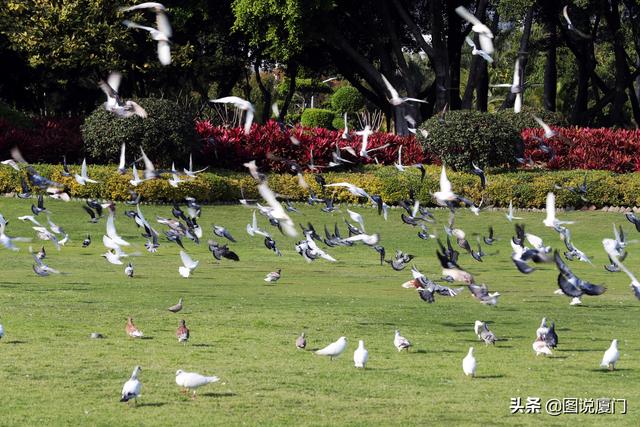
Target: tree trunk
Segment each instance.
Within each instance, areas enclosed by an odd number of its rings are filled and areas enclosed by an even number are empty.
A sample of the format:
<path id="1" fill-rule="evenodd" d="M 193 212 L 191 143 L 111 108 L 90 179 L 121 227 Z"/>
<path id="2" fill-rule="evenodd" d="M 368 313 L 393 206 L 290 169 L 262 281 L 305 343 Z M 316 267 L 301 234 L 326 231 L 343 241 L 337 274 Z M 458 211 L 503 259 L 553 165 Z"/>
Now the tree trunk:
<path id="1" fill-rule="evenodd" d="M 608 29 L 613 37 L 613 45 L 615 65 L 615 95 L 610 114 L 610 124 L 618 126 L 623 126 L 625 122 L 623 115 L 624 105 L 627 100 L 626 92 L 629 80 L 629 72 L 624 45 L 625 44 L 624 35 L 621 30 L 620 25 L 619 4 L 619 0 L 603 0 L 603 7 Z"/>
<path id="2" fill-rule="evenodd" d="M 524 83 L 525 73 L 528 60 L 528 47 L 531 31 L 534 7 L 532 6 L 528 8 L 528 9 L 524 19 L 523 32 L 520 41 L 518 56 L 520 67 L 521 83 Z M 516 96 L 516 94 L 509 92 L 501 107 L 502 109 L 513 108 Z M 524 88 L 523 86 L 522 98 L 524 99 Z"/>
<path id="3" fill-rule="evenodd" d="M 266 123 L 271 115 L 271 105 L 272 97 L 270 92 L 265 86 L 262 80 L 260 74 L 260 70 L 261 58 L 258 54 L 254 63 L 254 72 L 257 84 L 262 94 L 263 100 L 263 106 L 260 119 L 261 123 Z"/>
<path id="4" fill-rule="evenodd" d="M 296 88 L 296 80 L 298 69 L 298 63 L 295 61 L 291 61 L 289 65 L 287 70 L 289 75 L 289 84 L 286 96 L 278 117 L 278 121 L 283 122 L 285 118 L 292 99 L 294 93 Z"/>
<path id="5" fill-rule="evenodd" d="M 543 99 L 544 109 L 548 111 L 556 111 L 557 83 L 557 49 L 556 47 L 558 42 L 557 37 L 557 30 L 555 20 L 548 22 L 549 44 L 546 53 L 546 59 L 544 71 L 544 90 Z"/>
<path id="6" fill-rule="evenodd" d="M 451 84 L 449 72 L 449 59 L 447 45 L 442 24 L 444 8 L 443 5 L 443 0 L 430 0 L 429 5 L 431 20 L 433 55 L 433 68 L 435 73 L 436 93 L 436 100 L 435 111 L 442 111 L 450 102 L 450 94 Z"/>

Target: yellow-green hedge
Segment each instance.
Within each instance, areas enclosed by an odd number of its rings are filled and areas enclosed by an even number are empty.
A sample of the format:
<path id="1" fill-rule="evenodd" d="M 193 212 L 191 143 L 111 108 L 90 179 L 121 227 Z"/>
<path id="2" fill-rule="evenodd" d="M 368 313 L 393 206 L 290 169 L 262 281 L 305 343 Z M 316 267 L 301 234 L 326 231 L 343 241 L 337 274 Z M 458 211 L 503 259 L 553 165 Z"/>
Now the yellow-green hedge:
<path id="1" fill-rule="evenodd" d="M 605 171 L 547 171 L 487 172 L 488 183 L 485 192 L 481 190 L 478 177 L 472 174 L 447 171 L 454 191 L 477 202 L 484 198 L 484 205 L 507 206 L 512 199 L 514 206 L 522 208 L 544 207 L 547 192 L 555 191 L 557 206 L 580 206 L 585 204 L 578 196 L 565 190 L 555 190 L 554 185 L 575 186 L 581 184 L 586 172 L 588 183 L 588 205 L 603 206 L 640 206 L 640 173 L 621 174 Z M 180 184 L 178 188 L 171 187 L 166 179 L 146 181 L 134 188 L 128 182 L 133 176 L 116 174 L 116 166 L 88 166 L 89 176 L 101 182 L 97 184 L 78 185 L 73 177 L 61 176 L 61 165 L 33 165 L 39 173 L 67 186 L 71 197 L 104 199 L 121 201 L 130 199 L 129 189 L 133 189 L 141 195 L 145 201 L 168 202 L 190 196 L 204 202 L 233 202 L 239 200 L 241 186 L 246 198 L 258 198 L 255 182 L 248 174 L 224 171 L 199 174 L 197 178 Z M 413 187 L 416 195 L 426 206 L 435 204 L 430 194 L 438 190 L 440 166 L 426 166 L 427 172 L 424 182 L 420 183 L 420 172 L 414 168 L 409 168 L 404 172 L 398 172 L 395 167 L 383 166 L 367 166 L 360 172 L 325 172 L 324 176 L 327 183 L 348 182 L 363 188 L 371 194 L 379 194 L 390 205 L 408 198 L 409 187 Z M 271 174 L 269 178 L 269 186 L 277 193 L 293 200 L 306 200 L 308 192 L 300 187 L 296 176 Z M 16 192 L 20 190 L 20 176 L 26 177 L 26 171 L 18 172 L 9 167 L 0 167 L 0 193 Z M 325 189 L 327 196 L 335 195 L 336 202 L 363 202 L 342 188 L 332 187 Z M 304 178 L 318 196 L 322 193 L 312 174 L 306 174 Z M 72 171 L 80 170 L 78 166 L 71 166 Z"/>

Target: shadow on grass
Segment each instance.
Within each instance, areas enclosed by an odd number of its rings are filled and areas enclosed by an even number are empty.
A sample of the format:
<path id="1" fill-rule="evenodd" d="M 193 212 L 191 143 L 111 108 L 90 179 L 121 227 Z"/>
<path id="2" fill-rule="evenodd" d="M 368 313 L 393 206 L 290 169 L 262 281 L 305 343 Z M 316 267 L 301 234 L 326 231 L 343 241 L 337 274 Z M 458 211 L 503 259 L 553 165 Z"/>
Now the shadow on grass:
<path id="1" fill-rule="evenodd" d="M 7 344 L 17 345 L 21 344 L 25 344 L 29 343 L 27 341 L 13 340 L 11 341 L 6 341 Z"/>
<path id="2" fill-rule="evenodd" d="M 495 374 L 493 375 L 480 375 L 475 377 L 475 378 L 482 379 L 494 379 L 505 378 L 505 375 L 503 374 Z"/>
<path id="3" fill-rule="evenodd" d="M 192 344 L 189 346 L 194 347 L 214 347 L 214 345 L 213 344 L 199 343 L 197 344 Z"/>
<path id="4" fill-rule="evenodd" d="M 608 374 L 615 372 L 624 372 L 633 371 L 633 369 L 625 368 L 617 368 L 613 371 L 611 371 L 607 368 L 593 368 L 589 370 L 592 372 L 599 372 L 603 373 Z"/>
<path id="5" fill-rule="evenodd" d="M 155 402 L 153 403 L 140 403 L 136 406 L 141 407 L 161 407 L 167 404 L 164 402 Z"/>
<path id="6" fill-rule="evenodd" d="M 207 397 L 221 398 L 224 397 L 232 397 L 237 395 L 236 393 L 232 392 L 222 392 L 218 393 L 214 392 L 208 392 L 206 393 L 198 394 L 198 396 Z"/>
<path id="7" fill-rule="evenodd" d="M 562 349 L 563 352 L 602 352 L 602 349 Z"/>

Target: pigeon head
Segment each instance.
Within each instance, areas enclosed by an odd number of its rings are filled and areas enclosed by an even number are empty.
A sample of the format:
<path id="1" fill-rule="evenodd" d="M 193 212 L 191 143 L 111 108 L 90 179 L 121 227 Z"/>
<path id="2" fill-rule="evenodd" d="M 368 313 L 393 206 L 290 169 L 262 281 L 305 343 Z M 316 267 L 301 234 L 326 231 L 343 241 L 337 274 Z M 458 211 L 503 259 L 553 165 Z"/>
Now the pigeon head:
<path id="1" fill-rule="evenodd" d="M 176 376 L 178 376 L 182 374 L 183 373 L 185 372 L 181 370 L 177 370 L 176 372 Z"/>
<path id="2" fill-rule="evenodd" d="M 611 347 L 616 348 L 617 348 L 617 346 L 618 340 L 616 339 L 614 339 L 611 344 Z"/>
<path id="3" fill-rule="evenodd" d="M 469 349 L 469 353 L 467 354 L 472 355 L 474 354 L 474 347 L 470 347 Z"/>

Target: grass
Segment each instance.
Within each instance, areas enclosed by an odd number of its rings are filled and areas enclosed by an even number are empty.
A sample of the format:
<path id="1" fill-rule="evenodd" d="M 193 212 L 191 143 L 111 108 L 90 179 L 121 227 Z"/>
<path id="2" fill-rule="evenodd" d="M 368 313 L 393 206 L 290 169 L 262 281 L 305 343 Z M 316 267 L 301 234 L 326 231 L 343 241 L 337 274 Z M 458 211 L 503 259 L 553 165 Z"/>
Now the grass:
<path id="1" fill-rule="evenodd" d="M 626 275 L 607 273 L 601 266 L 607 261 L 600 240 L 611 233 L 612 222 L 623 224 L 631 239 L 638 235 L 620 214 L 593 212 L 563 212 L 560 217 L 577 221 L 571 228 L 575 245 L 593 257 L 594 265 L 568 263 L 579 276 L 609 287 L 603 296 L 583 299 L 583 307 L 570 307 L 568 298 L 553 295 L 557 273 L 553 265 L 544 265 L 529 276 L 519 274 L 509 259 L 513 227 L 500 212 L 486 212 L 478 217 L 460 211 L 455 224 L 469 233 L 484 232 L 491 223 L 500 241 L 488 248 L 484 264 L 461 254 L 460 264 L 501 295 L 498 307 L 483 306 L 466 292 L 455 298 L 440 297 L 431 305 L 422 302 L 415 292 L 399 286 L 411 277 L 410 269 L 400 272 L 379 265 L 376 252 L 366 247 L 326 249 L 339 261 L 306 263 L 293 249 L 294 240 L 273 233 L 284 255 L 281 259 L 265 248 L 261 239 L 249 237 L 244 230 L 252 211 L 239 206 L 204 206 L 200 223 L 209 239 L 213 222 L 227 226 L 239 242 L 231 245 L 242 261 L 215 263 L 204 244 L 185 243 L 188 252 L 201 263 L 189 280 L 178 277 L 178 246 L 163 240 L 157 254 L 146 254 L 137 230 L 118 205 L 117 231 L 144 255 L 133 259 L 137 276 L 128 280 L 121 266 L 110 265 L 101 257 L 104 222 L 89 224 L 79 202 L 46 201 L 54 222 L 70 231 L 71 241 L 59 253 L 46 241 L 49 265 L 68 274 L 38 278 L 31 270 L 32 261 L 23 242 L 19 253 L 0 249 L 0 321 L 7 331 L 0 343 L 0 382 L 3 392 L 1 425 L 117 425 L 395 425 L 399 424 L 474 425 L 600 425 L 606 422 L 630 426 L 639 423 L 640 338 L 637 328 L 640 304 L 632 295 Z M 370 208 L 355 208 L 364 215 L 368 231 L 379 231 L 389 254 L 398 248 L 416 255 L 415 263 L 429 278 L 441 277 L 434 242 L 417 239 L 417 230 L 399 222 L 400 210 L 393 210 L 387 223 Z M 612 397 L 628 400 L 628 415 L 582 415 L 510 414 L 510 397 L 551 399 Z M 201 388 L 195 402 L 180 394 L 173 377 L 177 369 L 221 376 L 221 382 Z M 542 316 L 555 320 L 560 344 L 553 357 L 535 357 L 531 345 Z M 15 218 L 29 213 L 30 200 L 1 199 L 0 211 L 10 222 L 7 231 L 11 236 L 34 236 L 32 229 Z M 307 331 L 310 348 L 320 348 L 343 335 L 350 341 L 346 352 L 334 361 L 295 349 L 294 340 L 301 331 Z M 137 409 L 118 402 L 121 388 L 136 364 L 141 365 L 142 396 Z M 318 230 L 343 219 L 343 213 L 323 214 L 317 208 L 301 207 L 303 215 L 293 214 L 295 222 L 312 222 Z M 560 248 L 558 235 L 542 226 L 542 213 L 519 212 L 528 230 Z M 607 372 L 598 365 L 612 338 L 618 338 L 621 355 L 618 371 Z M 478 342 L 472 328 L 476 318 L 486 321 L 501 340 L 492 348 Z M 470 346 L 475 346 L 479 377 L 471 379 L 462 374 L 461 363 Z M 366 371 L 354 369 L 351 355 L 362 338 L 371 355 Z M 392 342 L 395 328 L 414 343 L 411 353 L 397 353 Z M 148 339 L 128 339 L 123 329 L 130 314 Z M 193 335 L 187 346 L 177 343 L 174 332 L 183 317 Z M 170 206 L 142 206 L 146 217 L 170 216 Z M 640 274 L 640 252 L 632 244 L 626 264 Z M 272 287 L 263 282 L 264 274 L 282 267 L 282 279 Z M 186 308 L 177 315 L 165 310 L 183 296 Z M 439 210 L 436 232 L 441 235 L 447 212 Z M 90 248 L 79 247 L 86 232 L 94 237 Z M 105 340 L 88 339 L 94 330 L 107 335 Z M 262 228 L 268 227 L 265 218 L 258 218 Z"/>

